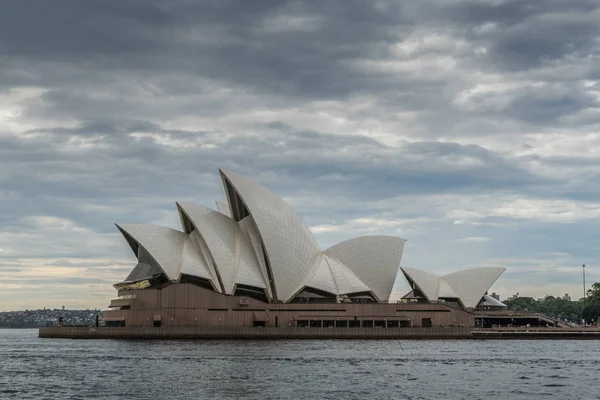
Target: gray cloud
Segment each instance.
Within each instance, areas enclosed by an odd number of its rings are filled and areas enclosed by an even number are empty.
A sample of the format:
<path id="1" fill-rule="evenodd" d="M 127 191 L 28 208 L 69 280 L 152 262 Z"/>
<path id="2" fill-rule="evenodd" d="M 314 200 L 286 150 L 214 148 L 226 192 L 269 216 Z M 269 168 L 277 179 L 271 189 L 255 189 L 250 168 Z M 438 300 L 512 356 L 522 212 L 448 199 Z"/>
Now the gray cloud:
<path id="1" fill-rule="evenodd" d="M 560 262 L 600 259 L 591 237 L 598 214 L 600 162 L 593 150 L 600 144 L 598 100 L 599 12 L 597 1 L 437 1 L 417 2 L 373 1 L 242 1 L 196 2 L 120 1 L 7 2 L 0 16 L 0 259 L 6 272 L 18 277 L 22 260 L 29 257 L 50 269 L 87 268 L 110 282 L 110 268 L 130 256 L 111 223 L 116 222 L 150 222 L 177 227 L 176 199 L 208 205 L 224 197 L 216 169 L 220 167 L 245 172 L 287 198 L 311 225 L 320 228 L 319 239 L 325 246 L 356 234 L 377 233 L 398 234 L 409 238 L 405 262 L 427 269 L 447 269 L 480 264 L 506 253 L 518 260 L 557 247 L 568 256 Z M 485 244 L 459 240 L 467 237 L 489 237 Z M 70 260 L 66 257 L 87 259 L 93 266 Z"/>

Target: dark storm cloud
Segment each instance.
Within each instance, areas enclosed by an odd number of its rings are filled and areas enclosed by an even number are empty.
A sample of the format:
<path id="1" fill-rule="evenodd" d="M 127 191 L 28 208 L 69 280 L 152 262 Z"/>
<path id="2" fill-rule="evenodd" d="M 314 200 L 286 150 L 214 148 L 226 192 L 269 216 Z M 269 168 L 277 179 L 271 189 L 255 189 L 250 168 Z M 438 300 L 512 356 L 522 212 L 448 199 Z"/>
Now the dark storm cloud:
<path id="1" fill-rule="evenodd" d="M 488 47 L 489 60 L 499 69 L 507 68 L 515 70 L 535 68 L 544 63 L 561 59 L 568 55 L 583 58 L 598 51 L 598 44 L 595 39 L 600 32 L 597 22 L 600 6 L 597 1 L 587 0 L 568 2 L 557 0 L 531 0 L 525 1 L 510 0 L 489 2 L 476 1 L 452 2 L 442 7 L 448 18 L 445 20 L 456 26 L 466 27 L 467 38 L 475 43 Z M 486 23 L 491 29 L 481 29 Z"/>
<path id="2" fill-rule="evenodd" d="M 384 61 L 408 60 L 416 55 L 404 56 L 393 53 L 393 46 L 426 29 L 487 49 L 484 55 L 442 47 L 433 49 L 433 54 L 453 57 L 464 70 L 478 68 L 501 71 L 527 70 L 568 57 L 583 60 L 598 51 L 596 40 L 599 30 L 593 2 L 430 2 L 418 3 L 343 1 L 334 2 L 302 1 L 249 2 L 229 1 L 215 3 L 207 2 L 124 2 L 120 3 L 63 1 L 56 3 L 38 2 L 36 6 L 8 3 L 1 23 L 0 48 L 3 82 L 42 85 L 50 90 L 43 95 L 43 105 L 32 105 L 29 110 L 32 116 L 69 115 L 78 118 L 92 118 L 97 111 L 108 115 L 144 112 L 144 107 L 134 104 L 125 96 L 118 101 L 94 94 L 103 89 L 112 91 L 137 81 L 139 87 L 152 86 L 155 96 L 182 95 L 187 92 L 212 96 L 212 90 L 198 80 L 209 80 L 277 97 L 277 104 L 292 104 L 312 99 L 335 99 L 364 94 L 377 94 L 377 102 L 388 114 L 391 109 L 418 110 L 435 106 L 441 118 L 452 112 L 447 95 L 468 83 L 459 75 L 454 82 L 441 80 L 433 74 L 418 76 L 412 73 L 357 68 L 361 60 Z M 525 122 L 548 121 L 548 115 L 570 115 L 590 104 L 584 93 L 549 93 L 548 108 L 543 103 L 546 93 L 536 98 L 525 91 L 516 93 L 502 116 Z M 215 114 L 232 108 L 222 104 L 215 106 L 204 104 L 194 112 Z M 545 108 L 531 113 L 523 112 L 523 104 Z M 178 112 L 191 113 L 194 107 L 178 104 Z M 493 30 L 481 30 L 487 24 L 497 24 Z M 598 74 L 592 68 L 585 75 Z"/>
<path id="3" fill-rule="evenodd" d="M 428 142 L 429 138 L 393 149 L 362 135 L 341 136 L 290 127 L 264 126 L 270 134 L 259 136 L 235 132 L 233 138 L 220 142 L 204 132 L 162 129 L 160 117 L 171 119 L 178 115 L 231 116 L 248 104 L 228 97 L 212 101 L 218 88 L 208 88 L 206 82 L 228 84 L 256 95 L 248 101 L 274 107 L 297 104 L 316 98 L 335 99 L 364 94 L 375 96 L 374 106 L 363 113 L 389 115 L 392 110 L 409 110 L 424 113 L 420 123 L 431 131 L 456 126 L 462 115 L 450 102 L 464 78 L 457 76 L 455 83 L 433 76 L 418 79 L 411 73 L 356 68 L 358 60 L 406 60 L 411 57 L 394 55 L 392 47 L 419 31 L 443 33 L 474 46 L 486 46 L 487 53 L 477 56 L 469 52 L 434 48 L 434 54 L 454 56 L 459 66 L 499 70 L 526 70 L 568 55 L 583 56 L 593 51 L 597 24 L 591 23 L 595 12 L 595 2 L 444 2 L 409 3 L 348 1 L 340 2 L 295 1 L 241 2 L 139 2 L 62 1 L 51 4 L 42 1 L 26 4 L 9 2 L 0 18 L 0 62 L 4 85 L 32 83 L 48 90 L 27 104 L 23 115 L 38 119 L 59 118 L 80 120 L 78 128 L 47 127 L 28 131 L 29 141 L 3 138 L 4 162 L 26 162 L 6 185 L 12 191 L 53 190 L 55 172 L 67 196 L 92 198 L 101 194 L 109 184 L 115 188 L 114 196 L 126 196 L 126 191 L 144 192 L 149 180 L 192 195 L 171 179 L 177 173 L 182 180 L 230 159 L 233 166 L 260 170 L 275 168 L 305 179 L 331 174 L 358 176 L 376 185 L 383 181 L 389 192 L 448 190 L 467 187 L 500 188 L 552 183 L 532 175 L 517 161 L 478 147 Z M 563 84 L 514 90 L 496 103 L 490 94 L 475 112 L 487 112 L 487 119 L 507 118 L 533 125 L 549 124 L 598 104 L 595 99 L 574 84 Z M 146 132 L 198 143 L 192 150 L 167 148 L 148 138 L 132 138 L 132 132 Z M 74 138 L 95 137 L 106 149 L 74 152 L 60 150 Z M 447 166 L 438 159 L 477 159 L 476 167 Z M 340 151 L 355 146 L 364 146 L 364 156 Z M 79 166 L 72 179 L 65 178 L 74 164 Z M 180 170 L 180 164 L 188 165 L 193 173 Z M 487 24 L 496 24 L 492 30 L 480 29 Z M 174 105 L 160 102 L 173 97 Z M 36 152 L 38 146 L 47 146 L 46 151 Z"/>
<path id="4" fill-rule="evenodd" d="M 400 22 L 397 13 L 379 11 L 366 2 L 332 3 L 328 5 L 312 2 L 236 2 L 202 3 L 172 2 L 167 6 L 152 2 L 126 2 L 121 8 L 98 1 L 87 4 L 70 1 L 51 5 L 40 1 L 35 7 L 8 4 L 1 25 L 0 37 L 4 38 L 0 54 L 14 57 L 5 63 L 15 66 L 12 73 L 18 76 L 18 61 L 35 59 L 58 62 L 76 63 L 91 69 L 106 69 L 123 72 L 134 70 L 146 75 L 163 71 L 184 73 L 221 80 L 272 91 L 330 97 L 348 94 L 352 90 L 346 79 L 353 77 L 342 62 L 371 53 L 386 50 L 377 43 L 396 40 L 398 34 L 391 29 Z M 305 29 L 286 30 L 285 17 L 317 18 L 323 22 Z M 284 18 L 282 29 L 269 30 L 269 23 Z M 44 71 L 34 71 L 29 78 L 34 79 Z"/>
<path id="5" fill-rule="evenodd" d="M 528 124 L 536 126 L 556 126 L 557 122 L 565 117 L 575 115 L 585 110 L 594 109 L 600 109 L 600 103 L 595 95 L 578 83 L 551 83 L 537 86 L 519 88 L 494 97 L 487 94 L 475 97 L 472 103 L 477 103 L 475 112 L 485 112 L 498 118 L 510 118 Z"/>
<path id="6" fill-rule="evenodd" d="M 221 167 L 245 173 L 289 199 L 311 225 L 342 222 L 362 217 L 399 218 L 403 217 L 442 218 L 422 204 L 401 204 L 404 197 L 426 199 L 437 195 L 507 197 L 507 203 L 488 207 L 509 207 L 514 197 L 594 202 L 600 194 L 600 166 L 593 154 L 584 157 L 547 150 L 538 136 L 567 132 L 575 143 L 581 135 L 598 131 L 598 98 L 600 17 L 596 0 L 465 1 L 444 0 L 417 2 L 377 1 L 163 1 L 36 0 L 4 2 L 0 16 L 0 246 L 3 261 L 21 257 L 91 257 L 98 272 L 112 262 L 98 258 L 131 257 L 126 246 L 118 247 L 113 222 L 148 222 L 177 226 L 176 199 L 212 206 L 214 199 L 224 199 L 217 168 Z M 447 236 L 454 219 L 448 217 L 441 223 L 431 222 L 428 240 Z M 479 219 L 491 225 L 510 218 L 501 214 Z M 550 237 L 534 242 L 538 248 L 557 247 Z M 483 236 L 467 224 L 458 230 L 466 236 Z M 71 265 L 62 259 L 48 268 Z M 497 230 L 489 246 L 503 238 Z M 329 239 L 332 243 L 340 238 L 335 231 Z M 591 139 L 582 148 L 595 146 Z"/>
<path id="7" fill-rule="evenodd" d="M 2 42 L 2 53 L 9 55 L 21 55 L 39 58 L 49 57 L 58 58 L 71 55 L 111 54 L 115 55 L 133 52 L 141 48 L 147 50 L 152 47 L 153 40 L 150 34 L 146 39 L 141 33 L 145 31 L 149 33 L 151 28 L 160 28 L 174 21 L 153 2 L 126 1 L 120 2 L 62 0 L 52 4 L 41 1 L 3 3 L 3 11 L 0 15 L 0 37 L 4 38 Z"/>

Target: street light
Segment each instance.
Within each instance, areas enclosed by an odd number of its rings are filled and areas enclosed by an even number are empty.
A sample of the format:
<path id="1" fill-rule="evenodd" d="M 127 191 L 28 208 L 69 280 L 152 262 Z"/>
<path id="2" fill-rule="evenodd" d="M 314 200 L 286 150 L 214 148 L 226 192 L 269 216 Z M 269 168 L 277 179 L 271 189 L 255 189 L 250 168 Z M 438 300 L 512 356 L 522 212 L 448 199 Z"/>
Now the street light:
<path id="1" fill-rule="evenodd" d="M 583 300 L 583 304 L 585 307 L 586 296 L 586 292 L 585 275 L 585 264 L 582 264 L 583 276 L 583 295 L 584 293 Z"/>
<path id="2" fill-rule="evenodd" d="M 585 264 L 582 264 L 583 280 L 583 292 L 584 296 L 583 297 L 583 308 L 585 308 L 586 298 L 586 293 L 585 274 Z M 585 327 L 585 320 L 582 318 L 584 325 Z M 583 312 L 583 309 L 582 310 Z"/>

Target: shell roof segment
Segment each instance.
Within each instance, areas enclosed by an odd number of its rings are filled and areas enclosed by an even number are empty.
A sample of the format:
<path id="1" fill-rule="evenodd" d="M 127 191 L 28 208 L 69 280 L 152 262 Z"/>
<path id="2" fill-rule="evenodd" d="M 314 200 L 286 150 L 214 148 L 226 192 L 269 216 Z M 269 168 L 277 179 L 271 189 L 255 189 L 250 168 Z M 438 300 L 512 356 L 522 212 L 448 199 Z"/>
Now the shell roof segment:
<path id="1" fill-rule="evenodd" d="M 414 283 L 417 287 L 429 301 L 436 301 L 441 298 L 454 298 L 459 300 L 465 308 L 475 308 L 483 298 L 485 294 L 492 285 L 505 270 L 505 268 L 491 267 L 476 268 L 463 270 L 448 274 L 440 277 L 425 271 L 403 267 L 401 269 L 409 282 Z"/>
<path id="2" fill-rule="evenodd" d="M 242 284 L 263 289 L 267 289 L 268 285 L 266 280 L 262 276 L 260 267 L 258 261 L 251 244 L 240 228 L 238 227 L 236 234 L 236 250 L 239 266 L 237 269 L 236 284 Z"/>
<path id="3" fill-rule="evenodd" d="M 413 283 L 429 301 L 436 301 L 438 298 L 438 285 L 439 285 L 437 276 L 428 272 L 417 269 L 409 268 L 405 267 L 401 267 L 401 269 L 407 279 L 411 282 L 411 287 Z M 413 286 L 412 289 L 416 289 Z"/>
<path id="4" fill-rule="evenodd" d="M 232 210 L 246 210 L 252 216 L 264 246 L 265 260 L 274 280 L 275 295 L 279 301 L 288 301 L 299 290 L 307 275 L 321 256 L 321 250 L 315 237 L 308 227 L 291 206 L 280 197 L 265 187 L 246 177 L 230 171 L 221 170 L 229 200 Z M 234 218 L 239 220 L 247 216 L 234 212 Z"/>
<path id="5" fill-rule="evenodd" d="M 164 273 L 160 267 L 157 263 L 151 256 L 142 246 L 138 246 L 137 254 L 138 262 L 134 268 L 126 278 L 124 282 L 134 282 L 152 278 L 153 276 Z"/>
<path id="6" fill-rule="evenodd" d="M 208 279 L 215 290 L 220 292 L 218 279 L 209 266 L 202 254 L 202 250 L 200 249 L 199 238 L 197 232 L 192 232 L 191 234 L 187 235 L 183 250 L 183 256 L 180 274 L 186 274 L 192 276 Z"/>
<path id="7" fill-rule="evenodd" d="M 483 267 L 463 270 L 448 274 L 442 277 L 452 288 L 459 297 L 464 306 L 468 308 L 475 308 L 479 303 L 486 292 L 506 269 L 502 267 Z"/>
<path id="8" fill-rule="evenodd" d="M 258 262 L 238 223 L 225 215 L 216 211 L 191 203 L 178 202 L 178 207 L 191 221 L 196 230 L 208 247 L 226 294 L 234 294 L 236 283 L 245 284 L 265 289 L 266 285 L 261 276 Z"/>
<path id="9" fill-rule="evenodd" d="M 369 292 L 372 290 L 363 282 L 345 265 L 340 261 L 331 256 L 324 254 L 324 257 L 330 269 L 335 281 L 340 295 L 364 292 Z"/>
<path id="10" fill-rule="evenodd" d="M 129 235 L 138 245 L 143 247 L 158 264 L 161 268 L 169 280 L 176 281 L 179 276 L 183 247 L 186 236 L 183 232 L 161 226 L 149 224 L 117 224 L 117 226 L 124 236 Z"/>
<path id="11" fill-rule="evenodd" d="M 255 256 L 257 259 L 263 281 L 266 283 L 267 296 L 272 299 L 273 298 L 270 284 L 269 283 L 269 277 L 265 260 L 261 239 L 257 229 L 250 215 L 239 222 L 239 226 L 249 242 L 251 246 Z"/>
<path id="12" fill-rule="evenodd" d="M 340 294 L 338 288 L 329 266 L 326 261 L 325 257 L 322 257 L 317 267 L 312 275 L 302 286 L 310 287 L 324 291 L 336 295 Z"/>
<path id="13" fill-rule="evenodd" d="M 344 241 L 329 248 L 324 253 L 339 260 L 353 272 L 362 282 L 366 284 L 380 301 L 385 301 L 389 300 L 397 275 L 404 247 L 405 240 L 397 237 L 387 236 L 365 236 Z"/>
<path id="14" fill-rule="evenodd" d="M 442 278 L 438 280 L 438 298 L 458 298 L 460 297 L 453 289 L 447 281 Z"/>

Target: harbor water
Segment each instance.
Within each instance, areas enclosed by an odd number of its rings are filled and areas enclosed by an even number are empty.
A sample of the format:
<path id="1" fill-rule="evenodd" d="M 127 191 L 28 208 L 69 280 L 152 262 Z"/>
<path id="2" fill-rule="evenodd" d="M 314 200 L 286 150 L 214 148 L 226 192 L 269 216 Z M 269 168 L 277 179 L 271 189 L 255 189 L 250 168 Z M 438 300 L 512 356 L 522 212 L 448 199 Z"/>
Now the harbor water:
<path id="1" fill-rule="evenodd" d="M 580 341 L 509 340 L 497 341 L 455 340 L 363 340 L 199 341 L 151 341 L 39 339 L 36 330 L 0 330 L 0 399 L 334 399 L 530 399 L 539 397 L 563 399 L 600 399 L 600 340 Z"/>

